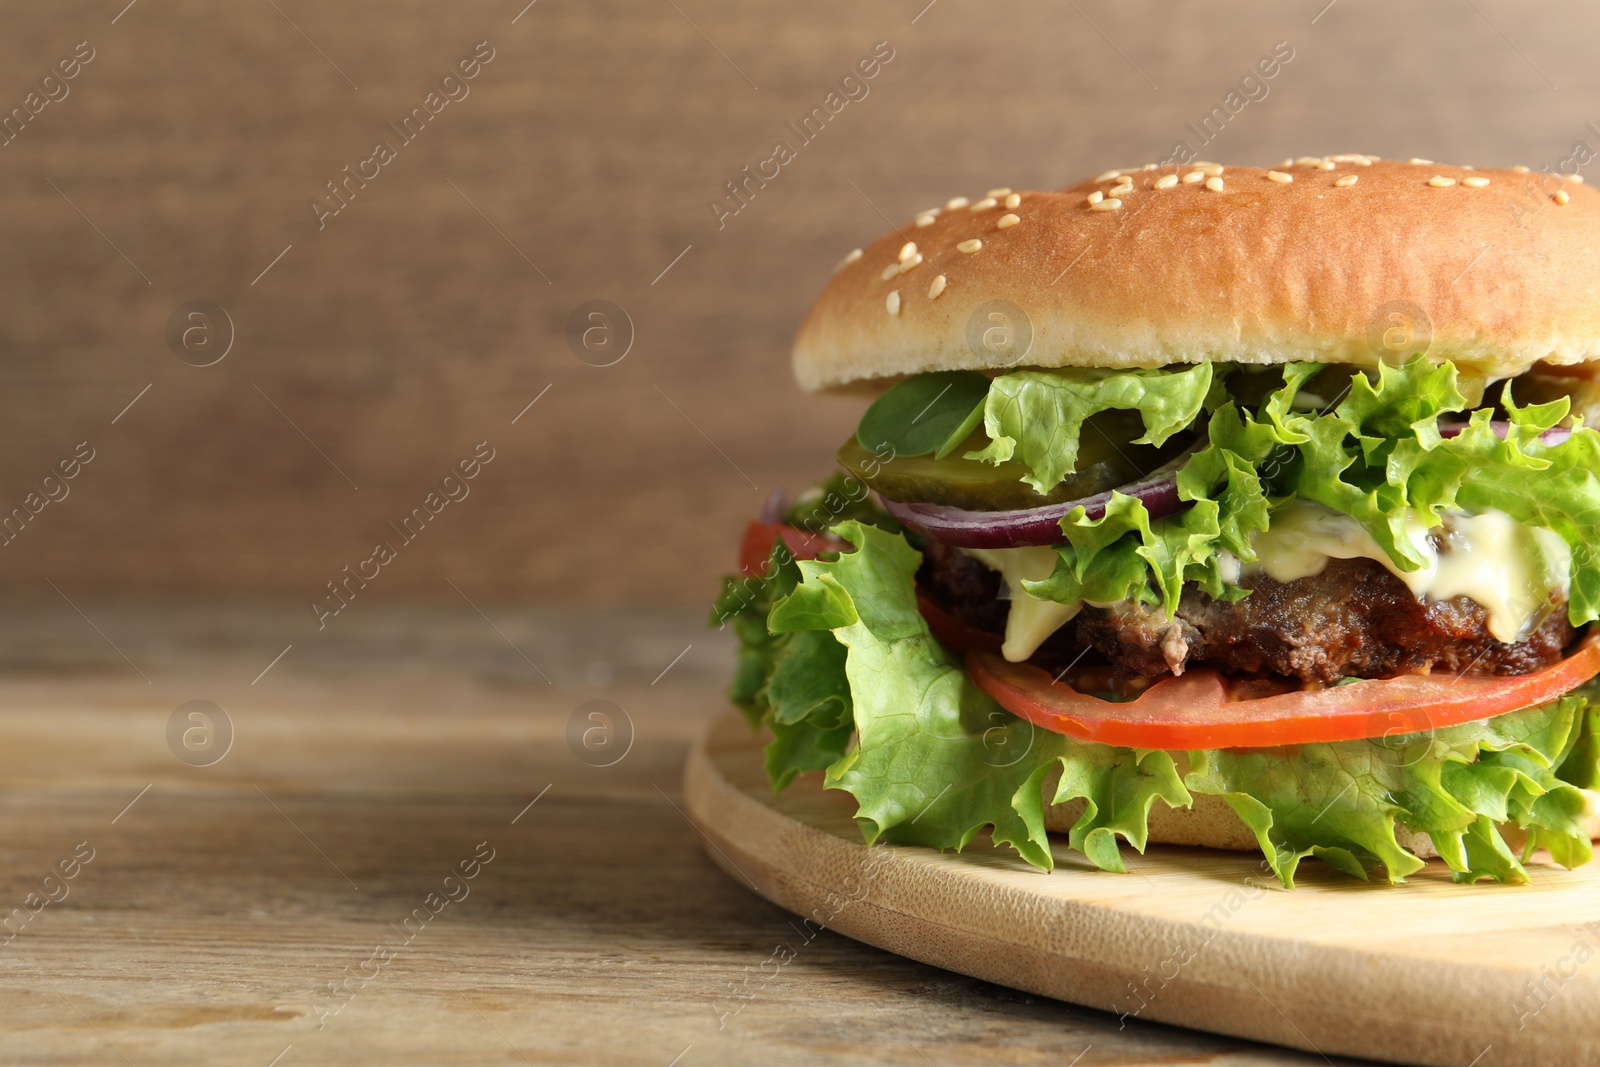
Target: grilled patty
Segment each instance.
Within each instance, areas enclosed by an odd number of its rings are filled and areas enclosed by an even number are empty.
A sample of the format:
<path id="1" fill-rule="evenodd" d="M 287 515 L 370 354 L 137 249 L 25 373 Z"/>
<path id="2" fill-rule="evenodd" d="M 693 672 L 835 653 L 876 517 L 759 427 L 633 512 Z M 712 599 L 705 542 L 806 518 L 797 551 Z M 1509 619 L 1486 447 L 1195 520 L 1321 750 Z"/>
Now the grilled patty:
<path id="1" fill-rule="evenodd" d="M 1252 593 L 1235 603 L 1214 600 L 1191 586 L 1184 590 L 1176 616 L 1168 621 L 1159 607 L 1129 604 L 1103 609 L 1087 606 L 1041 647 L 1033 659 L 1046 667 L 1061 665 L 1092 648 L 1125 677 L 1154 677 L 1195 665 L 1209 665 L 1230 674 L 1271 674 L 1329 685 L 1345 677 L 1378 677 L 1433 672 L 1510 675 L 1531 673 L 1558 660 L 1576 635 L 1567 618 L 1565 596 L 1556 594 L 1532 631 L 1515 644 L 1496 641 L 1487 631 L 1487 610 L 1464 596 L 1447 601 L 1418 600 L 1400 580 L 1373 560 L 1334 560 L 1318 575 L 1281 583 L 1258 573 L 1239 582 Z M 1003 635 L 1009 603 L 1000 596 L 1000 575 L 966 554 L 930 540 L 918 578 L 925 591 L 959 621 L 977 629 Z"/>

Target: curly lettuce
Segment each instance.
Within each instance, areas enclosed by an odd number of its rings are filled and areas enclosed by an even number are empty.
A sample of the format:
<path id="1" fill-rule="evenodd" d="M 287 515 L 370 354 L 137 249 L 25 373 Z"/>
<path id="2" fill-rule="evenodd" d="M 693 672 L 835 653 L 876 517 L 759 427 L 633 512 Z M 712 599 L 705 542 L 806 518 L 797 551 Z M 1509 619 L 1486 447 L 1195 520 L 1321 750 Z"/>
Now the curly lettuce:
<path id="1" fill-rule="evenodd" d="M 966 454 L 964 458 L 998 464 L 1017 458 L 1028 468 L 1023 480 L 1039 493 L 1046 494 L 1075 470 L 1083 422 L 1094 414 L 1111 409 L 1135 410 L 1140 414 L 1146 433 L 1130 443 L 1160 446 L 1195 421 L 1214 389 L 1214 365 L 1203 363 L 1177 370 L 1166 369 L 1117 371 L 1089 368 L 1014 371 L 991 381 L 983 406 L 983 427 L 991 442 L 984 448 Z"/>
<path id="2" fill-rule="evenodd" d="M 1245 592 L 1225 581 L 1222 552 L 1253 562 L 1252 535 L 1269 527 L 1273 510 L 1294 498 L 1309 500 L 1356 518 L 1402 571 L 1426 565 L 1416 532 L 1437 526 L 1446 510 L 1500 510 L 1522 524 L 1553 529 L 1571 548 L 1569 618 L 1575 626 L 1599 620 L 1600 616 L 1600 433 L 1579 423 L 1559 442 L 1540 439 L 1568 417 L 1567 400 L 1518 407 L 1507 389 L 1501 401 L 1506 418 L 1497 424 L 1487 407 L 1469 412 L 1454 365 L 1417 358 L 1398 368 L 1380 364 L 1372 374 L 1354 373 L 1345 395 L 1319 412 L 1295 410 L 1295 400 L 1320 365 L 1291 363 L 1284 370 L 1284 383 L 1253 412 L 1228 399 L 1215 410 L 1206 426 L 1206 445 L 1187 461 L 1176 479 L 1185 510 L 1154 521 L 1141 501 L 1115 494 L 1101 519 L 1089 519 L 1081 507 L 1061 521 L 1064 538 L 1056 571 L 1049 578 L 1024 585 L 1036 597 L 1064 602 L 1114 599 L 1085 590 L 1114 590 L 1174 614 L 1184 582 L 1193 582 L 1213 597 L 1236 599 Z"/>
<path id="3" fill-rule="evenodd" d="M 1065 845 L 1102 870 L 1122 870 L 1121 843 L 1144 850 L 1152 806 L 1187 807 L 1196 795 L 1221 796 L 1255 834 L 1268 863 L 1286 887 L 1291 887 L 1301 859 L 1312 855 L 1355 877 L 1403 881 L 1423 864 L 1396 839 L 1397 827 L 1428 835 L 1457 881 L 1526 882 L 1525 861 L 1539 847 L 1567 867 L 1589 861 L 1591 845 L 1581 826 L 1585 788 L 1600 781 L 1600 716 L 1583 694 L 1476 723 L 1376 739 L 1249 750 L 1161 752 L 1085 743 L 1035 728 L 1002 709 L 968 679 L 958 660 L 934 639 L 916 606 L 914 575 L 921 557 L 901 536 L 852 519 L 833 528 L 853 548 L 834 559 L 777 564 L 760 600 L 725 591 L 743 649 L 733 699 L 773 732 L 767 767 L 776 790 L 805 770 L 825 769 L 824 785 L 853 794 L 864 839 L 960 850 L 986 830 L 1032 865 L 1049 870 L 1056 860 L 1044 828 L 1044 802 L 1083 801 Z M 829 677 L 782 680 L 784 669 Z"/>

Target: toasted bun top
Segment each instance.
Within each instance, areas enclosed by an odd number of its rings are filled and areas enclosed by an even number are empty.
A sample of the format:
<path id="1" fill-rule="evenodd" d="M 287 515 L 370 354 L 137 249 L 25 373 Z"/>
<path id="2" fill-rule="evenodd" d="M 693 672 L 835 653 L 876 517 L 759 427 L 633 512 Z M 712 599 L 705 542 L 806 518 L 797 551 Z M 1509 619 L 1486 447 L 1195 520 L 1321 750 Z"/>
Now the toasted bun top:
<path id="1" fill-rule="evenodd" d="M 1201 164 L 1110 172 L 1058 192 L 995 191 L 968 204 L 962 197 L 920 215 L 846 258 L 807 315 L 794 345 L 794 370 L 802 387 L 814 391 L 923 371 L 1041 366 L 1145 367 L 1204 361 L 1373 363 L 1402 360 L 1420 351 L 1498 377 L 1520 373 L 1536 361 L 1570 364 L 1600 359 L 1600 192 L 1572 178 L 1518 169 L 1504 171 L 1336 155 L 1302 159 L 1273 170 Z"/>

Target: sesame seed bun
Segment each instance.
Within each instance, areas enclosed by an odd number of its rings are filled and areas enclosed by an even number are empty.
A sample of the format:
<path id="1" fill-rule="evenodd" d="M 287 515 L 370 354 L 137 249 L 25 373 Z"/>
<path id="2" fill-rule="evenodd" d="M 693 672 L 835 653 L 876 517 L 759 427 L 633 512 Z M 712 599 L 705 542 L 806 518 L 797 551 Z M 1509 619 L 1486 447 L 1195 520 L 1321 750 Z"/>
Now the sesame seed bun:
<path id="1" fill-rule="evenodd" d="M 1158 802 L 1149 809 L 1149 843 L 1181 845 L 1254 852 L 1260 849 L 1254 834 L 1222 797 L 1195 794 L 1191 808 L 1170 808 Z M 1081 800 L 1051 806 L 1046 792 L 1045 825 L 1050 832 L 1068 833 L 1085 807 Z M 1439 854 L 1429 835 L 1396 825 L 1396 841 L 1423 860 L 1436 858 Z M 1582 830 L 1592 839 L 1600 839 L 1600 793 L 1583 789 L 1587 810 L 1579 817 Z M 1513 850 L 1521 852 L 1526 835 L 1512 823 L 1500 828 Z"/>
<path id="2" fill-rule="evenodd" d="M 926 371 L 1041 366 L 1147 367 L 1201 361 L 1375 363 L 1423 352 L 1496 377 L 1519 374 L 1537 361 L 1570 365 L 1600 358 L 1600 192 L 1575 179 L 1522 170 L 1477 170 L 1422 161 L 1388 162 L 1361 155 L 1289 162 L 1273 170 L 1200 164 L 1109 173 L 1056 192 L 997 191 L 970 204 L 961 198 L 909 220 L 843 262 L 798 331 L 793 357 L 796 378 L 810 392 Z"/>

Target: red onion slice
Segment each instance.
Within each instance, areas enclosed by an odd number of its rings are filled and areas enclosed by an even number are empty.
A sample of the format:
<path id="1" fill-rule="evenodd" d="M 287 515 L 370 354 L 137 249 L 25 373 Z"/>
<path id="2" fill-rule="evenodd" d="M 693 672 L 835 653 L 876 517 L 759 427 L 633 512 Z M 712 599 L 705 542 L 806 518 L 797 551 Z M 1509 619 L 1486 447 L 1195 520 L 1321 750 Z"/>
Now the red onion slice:
<path id="1" fill-rule="evenodd" d="M 782 522 L 785 514 L 788 509 L 787 495 L 784 489 L 779 487 L 771 493 L 760 511 L 758 521 L 769 524 Z"/>
<path id="2" fill-rule="evenodd" d="M 1570 428 L 1558 426 L 1542 433 L 1538 439 L 1542 445 L 1552 446 L 1560 444 L 1568 439 L 1572 432 Z M 1441 437 L 1447 439 L 1460 435 L 1469 425 L 1465 422 L 1440 424 L 1439 429 Z M 1505 420 L 1491 420 L 1489 424 L 1499 439 L 1504 440 L 1510 432 L 1511 424 Z"/>
<path id="3" fill-rule="evenodd" d="M 1081 505 L 1089 519 L 1102 518 L 1113 491 L 1142 500 L 1152 520 L 1174 513 L 1185 505 L 1179 499 L 1176 483 L 1177 472 L 1194 452 L 1190 449 L 1145 477 L 1112 490 L 1073 501 L 1027 509 L 996 511 L 980 511 L 935 504 L 898 502 L 883 498 L 882 505 L 900 522 L 926 536 L 958 548 L 1003 548 L 1055 545 L 1064 540 L 1059 521 Z"/>

